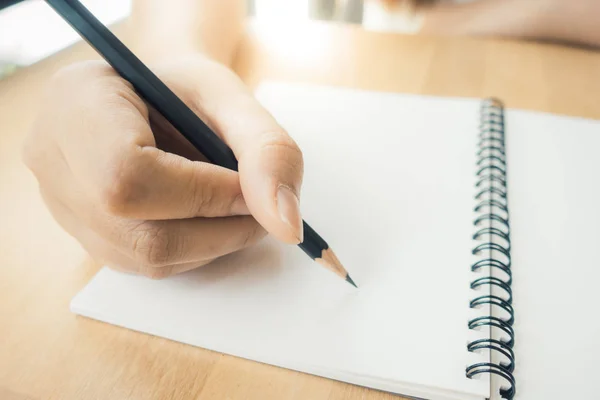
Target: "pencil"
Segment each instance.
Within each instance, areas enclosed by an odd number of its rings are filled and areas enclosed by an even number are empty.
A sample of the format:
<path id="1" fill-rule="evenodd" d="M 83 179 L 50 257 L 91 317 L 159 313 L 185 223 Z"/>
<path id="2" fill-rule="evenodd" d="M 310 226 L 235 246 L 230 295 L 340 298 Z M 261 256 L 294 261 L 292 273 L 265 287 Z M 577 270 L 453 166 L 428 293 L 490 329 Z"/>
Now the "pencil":
<path id="1" fill-rule="evenodd" d="M 233 170 L 238 171 L 238 163 L 231 149 L 180 99 L 105 26 L 77 0 L 46 0 L 46 2 L 126 80 L 130 82 L 138 94 L 150 104 L 197 149 L 212 163 Z M 325 240 L 303 220 L 304 241 L 298 245 L 309 257 L 356 287 L 354 282 Z"/>

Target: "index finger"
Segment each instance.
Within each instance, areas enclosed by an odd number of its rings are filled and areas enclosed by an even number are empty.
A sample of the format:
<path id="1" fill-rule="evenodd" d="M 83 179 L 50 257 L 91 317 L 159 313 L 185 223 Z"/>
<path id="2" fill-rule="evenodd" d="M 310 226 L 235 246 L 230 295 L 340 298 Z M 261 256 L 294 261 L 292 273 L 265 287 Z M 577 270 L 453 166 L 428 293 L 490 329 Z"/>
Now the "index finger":
<path id="1" fill-rule="evenodd" d="M 172 88 L 187 87 L 193 90 L 181 91 L 189 97 L 184 98 L 216 133 L 220 135 L 232 149 L 238 161 L 241 188 L 250 212 L 264 228 L 280 240 L 290 243 L 298 243 L 303 241 L 303 227 L 299 204 L 300 192 L 303 175 L 303 159 L 301 151 L 294 141 L 269 113 L 264 109 L 238 77 L 226 68 L 209 61 L 202 61 L 190 69 L 190 65 L 180 70 L 173 70 L 165 77 Z"/>

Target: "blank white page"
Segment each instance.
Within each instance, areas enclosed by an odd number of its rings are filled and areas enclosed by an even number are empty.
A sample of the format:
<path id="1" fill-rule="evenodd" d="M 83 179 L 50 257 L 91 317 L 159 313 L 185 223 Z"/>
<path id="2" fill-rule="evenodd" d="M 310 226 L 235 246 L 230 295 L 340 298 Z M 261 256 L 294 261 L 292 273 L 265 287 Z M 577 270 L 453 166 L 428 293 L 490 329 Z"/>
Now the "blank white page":
<path id="1" fill-rule="evenodd" d="M 600 352 L 598 345 L 600 337 L 600 304 L 598 285 L 600 281 L 600 164 L 600 122 L 538 113 L 508 110 L 507 115 L 507 147 L 509 202 L 512 223 L 515 330 L 516 374 L 518 399 L 544 399 L 551 400 L 599 398 Z"/>
<path id="2" fill-rule="evenodd" d="M 477 335 L 467 329 L 467 320 L 477 312 L 469 309 L 470 289 L 474 182 L 479 102 L 475 100 L 444 99 L 275 83 L 262 85 L 257 96 L 301 146 L 305 159 L 305 174 L 301 202 L 304 219 L 327 240 L 359 286 L 358 290 L 312 261 L 296 246 L 282 245 L 269 238 L 252 248 L 220 259 L 209 266 L 158 282 L 103 269 L 71 303 L 74 312 L 131 329 L 238 356 L 361 385 L 428 399 L 480 399 L 488 397 L 490 383 L 488 377 L 472 380 L 465 378 L 465 365 L 488 360 L 466 351 L 466 344 Z"/>

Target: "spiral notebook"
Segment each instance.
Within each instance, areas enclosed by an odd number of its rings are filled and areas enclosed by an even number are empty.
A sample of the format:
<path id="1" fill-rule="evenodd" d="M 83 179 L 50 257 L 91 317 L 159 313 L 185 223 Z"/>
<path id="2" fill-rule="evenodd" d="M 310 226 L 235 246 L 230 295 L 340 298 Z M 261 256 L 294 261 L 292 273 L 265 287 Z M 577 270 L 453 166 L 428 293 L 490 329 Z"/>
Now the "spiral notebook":
<path id="1" fill-rule="evenodd" d="M 138 331 L 264 363 L 407 396 L 433 400 L 532 399 L 588 399 L 600 397 L 594 378 L 600 374 L 596 342 L 600 335 L 597 292 L 600 262 L 596 253 L 600 245 L 600 185 L 597 176 L 600 169 L 600 122 L 508 109 L 497 99 L 462 99 L 404 95 L 285 83 L 264 83 L 256 95 L 298 142 L 306 157 L 302 202 L 303 215 L 335 250 L 358 285 L 358 290 L 314 263 L 295 246 L 282 245 L 270 238 L 249 249 L 222 258 L 208 266 L 161 282 L 102 269 L 71 302 L 74 313 Z"/>

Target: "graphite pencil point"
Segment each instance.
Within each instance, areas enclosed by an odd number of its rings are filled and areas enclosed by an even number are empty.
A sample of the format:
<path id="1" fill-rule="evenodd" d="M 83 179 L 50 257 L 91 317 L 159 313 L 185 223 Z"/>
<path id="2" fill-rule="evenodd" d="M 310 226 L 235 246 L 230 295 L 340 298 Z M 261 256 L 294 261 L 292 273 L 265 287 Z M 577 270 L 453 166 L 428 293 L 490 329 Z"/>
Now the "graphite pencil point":
<path id="1" fill-rule="evenodd" d="M 348 282 L 356 288 L 358 288 L 357 286 L 350 276 L 351 275 L 346 275 L 346 281 Z"/>

